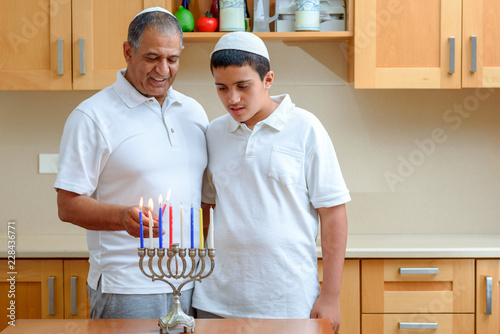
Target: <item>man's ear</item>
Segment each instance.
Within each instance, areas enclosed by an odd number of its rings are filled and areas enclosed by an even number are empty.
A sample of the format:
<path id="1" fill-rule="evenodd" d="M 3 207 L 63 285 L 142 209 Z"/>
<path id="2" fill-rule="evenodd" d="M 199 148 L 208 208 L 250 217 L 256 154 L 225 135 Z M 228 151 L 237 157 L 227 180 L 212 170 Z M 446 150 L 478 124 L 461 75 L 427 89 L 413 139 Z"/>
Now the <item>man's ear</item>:
<path id="1" fill-rule="evenodd" d="M 268 71 L 265 76 L 264 79 L 265 88 L 268 89 L 270 89 L 274 81 L 274 72 L 272 71 Z"/>
<path id="2" fill-rule="evenodd" d="M 134 53 L 132 46 L 128 41 L 125 41 L 123 44 L 123 53 L 126 63 L 129 64 Z"/>

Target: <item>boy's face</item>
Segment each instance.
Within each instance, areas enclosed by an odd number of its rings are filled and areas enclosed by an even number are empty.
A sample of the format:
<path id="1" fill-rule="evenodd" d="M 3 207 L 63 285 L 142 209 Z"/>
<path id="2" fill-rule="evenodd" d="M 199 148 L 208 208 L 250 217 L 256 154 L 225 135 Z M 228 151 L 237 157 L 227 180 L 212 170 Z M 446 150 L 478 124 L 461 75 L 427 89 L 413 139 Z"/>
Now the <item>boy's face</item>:
<path id="1" fill-rule="evenodd" d="M 226 109 L 236 121 L 246 124 L 248 128 L 253 129 L 254 125 L 260 121 L 268 117 L 276 107 L 274 102 L 270 99 L 269 90 L 272 84 L 274 77 L 273 71 L 269 71 L 262 81 L 259 75 L 250 65 L 245 65 L 241 67 L 237 66 L 230 66 L 223 68 L 212 68 L 218 95 L 221 101 Z"/>

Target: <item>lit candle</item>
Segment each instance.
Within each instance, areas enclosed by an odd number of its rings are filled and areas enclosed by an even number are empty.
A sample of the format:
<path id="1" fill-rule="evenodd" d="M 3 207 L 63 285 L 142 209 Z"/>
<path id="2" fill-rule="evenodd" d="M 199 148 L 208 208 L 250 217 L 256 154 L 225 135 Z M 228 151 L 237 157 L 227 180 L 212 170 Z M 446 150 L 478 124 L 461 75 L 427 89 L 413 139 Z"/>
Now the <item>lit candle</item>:
<path id="1" fill-rule="evenodd" d="M 191 205 L 190 214 L 190 233 L 191 249 L 194 249 L 194 214 L 193 205 Z"/>
<path id="2" fill-rule="evenodd" d="M 171 188 L 169 188 L 168 193 L 167 193 L 165 201 L 162 208 L 162 214 L 164 214 L 165 209 L 168 201 L 169 201 L 171 193 Z"/>
<path id="3" fill-rule="evenodd" d="M 154 227 L 152 214 L 153 208 L 153 200 L 150 198 L 148 202 L 149 216 L 149 243 L 150 247 L 148 248 L 152 249 L 154 248 L 153 245 L 153 225 Z"/>
<path id="4" fill-rule="evenodd" d="M 181 203 L 180 208 L 180 247 L 182 250 L 183 246 L 183 208 Z"/>
<path id="5" fill-rule="evenodd" d="M 210 223 L 209 227 L 210 241 L 210 248 L 213 249 L 214 249 L 214 233 L 213 235 L 214 227 L 213 213 L 213 209 L 214 208 L 210 207 Z"/>
<path id="6" fill-rule="evenodd" d="M 169 206 L 169 247 L 170 249 L 173 242 L 173 211 L 171 203 Z"/>
<path id="7" fill-rule="evenodd" d="M 163 199 L 161 193 L 159 196 L 159 248 L 162 249 L 163 247 L 163 237 L 162 220 L 162 214 L 163 212 L 162 207 Z"/>
<path id="8" fill-rule="evenodd" d="M 144 248 L 144 239 L 143 235 L 144 231 L 143 224 L 142 210 L 143 204 L 143 196 L 142 198 L 141 196 L 139 205 L 140 209 L 139 215 L 140 225 L 140 247 L 141 249 Z"/>
<path id="9" fill-rule="evenodd" d="M 201 207 L 199 210 L 199 214 L 200 232 L 200 249 L 203 249 L 204 247 L 204 243 L 203 226 L 203 211 Z"/>

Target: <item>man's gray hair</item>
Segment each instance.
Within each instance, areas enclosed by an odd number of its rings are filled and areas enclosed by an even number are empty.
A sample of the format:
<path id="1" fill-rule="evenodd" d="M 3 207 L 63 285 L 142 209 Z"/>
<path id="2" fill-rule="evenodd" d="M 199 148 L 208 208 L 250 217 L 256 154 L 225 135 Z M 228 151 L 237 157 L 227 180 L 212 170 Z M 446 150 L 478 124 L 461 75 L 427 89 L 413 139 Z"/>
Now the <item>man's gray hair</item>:
<path id="1" fill-rule="evenodd" d="M 134 53 L 136 53 L 141 44 L 144 30 L 149 29 L 159 32 L 163 32 L 169 34 L 178 34 L 180 37 L 180 46 L 182 50 L 183 38 L 182 29 L 176 17 L 168 13 L 157 11 L 137 15 L 129 25 L 127 41 L 130 43 L 133 49 Z"/>

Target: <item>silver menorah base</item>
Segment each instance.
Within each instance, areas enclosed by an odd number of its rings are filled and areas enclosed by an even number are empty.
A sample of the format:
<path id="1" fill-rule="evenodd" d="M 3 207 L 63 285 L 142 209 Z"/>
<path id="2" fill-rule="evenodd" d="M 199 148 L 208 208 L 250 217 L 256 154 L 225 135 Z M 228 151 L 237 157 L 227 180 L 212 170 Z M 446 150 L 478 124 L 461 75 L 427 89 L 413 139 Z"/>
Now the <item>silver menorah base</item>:
<path id="1" fill-rule="evenodd" d="M 207 254 L 207 249 L 191 249 L 179 248 L 179 244 L 172 244 L 170 249 L 138 248 L 139 262 L 139 268 L 144 275 L 154 281 L 162 281 L 168 284 L 172 289 L 175 300 L 171 309 L 167 316 L 159 318 L 158 323 L 161 333 L 170 333 L 171 330 L 178 327 L 184 327 L 185 332 L 194 332 L 195 324 L 194 318 L 184 313 L 181 307 L 179 299 L 181 295 L 181 290 L 187 283 L 195 281 L 199 282 L 212 274 L 215 266 L 215 249 L 208 249 L 208 257 L 210 260 L 210 268 L 208 273 L 204 274 L 206 266 Z M 181 280 L 184 279 L 180 285 L 176 286 L 168 280 Z M 144 267 L 144 259 L 147 253 L 148 258 L 147 263 L 147 271 Z M 158 255 L 156 263 L 157 270 L 154 269 L 154 261 L 156 253 Z M 191 267 L 188 273 L 187 270 L 189 261 L 191 263 Z M 197 257 L 200 261 L 199 268 L 197 268 Z M 164 262 L 165 252 L 167 256 L 165 265 Z M 181 266 L 183 268 L 179 268 L 179 261 Z M 188 253 L 189 258 L 185 259 Z"/>

